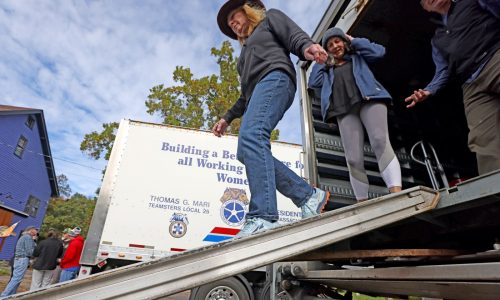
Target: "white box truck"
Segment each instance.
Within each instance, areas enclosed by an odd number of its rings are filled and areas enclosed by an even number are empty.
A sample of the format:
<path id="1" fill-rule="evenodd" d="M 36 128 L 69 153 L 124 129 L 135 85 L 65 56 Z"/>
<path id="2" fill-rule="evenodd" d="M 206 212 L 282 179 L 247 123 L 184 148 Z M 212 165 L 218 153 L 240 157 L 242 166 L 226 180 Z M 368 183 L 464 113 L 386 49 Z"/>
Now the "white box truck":
<path id="1" fill-rule="evenodd" d="M 87 276 L 100 270 L 110 269 L 140 261 L 146 261 L 167 256 L 190 249 L 201 247 L 233 238 L 239 231 L 248 210 L 250 194 L 244 166 L 236 159 L 237 137 L 228 135 L 218 138 L 209 132 L 122 119 L 119 127 L 100 191 L 82 255 L 80 276 Z M 240 299 L 251 299 L 256 289 L 263 288 L 258 284 L 265 282 L 265 272 L 254 271 L 207 286 L 202 286 L 192 292 L 192 299 L 205 299 L 206 295 L 216 293 L 236 293 Z M 272 142 L 272 152 L 277 158 L 299 175 L 303 174 L 302 149 L 300 145 Z M 288 223 L 301 219 L 301 212 L 290 200 L 278 193 L 279 222 Z"/>

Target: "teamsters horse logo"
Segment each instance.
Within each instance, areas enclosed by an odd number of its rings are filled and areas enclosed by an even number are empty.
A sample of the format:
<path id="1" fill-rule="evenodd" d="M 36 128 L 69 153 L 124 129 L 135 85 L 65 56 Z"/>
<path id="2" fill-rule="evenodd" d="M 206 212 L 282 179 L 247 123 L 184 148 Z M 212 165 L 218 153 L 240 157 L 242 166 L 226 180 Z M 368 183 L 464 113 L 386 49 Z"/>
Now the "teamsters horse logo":
<path id="1" fill-rule="evenodd" d="M 224 193 L 220 200 L 222 203 L 220 211 L 220 215 L 222 219 L 226 224 L 231 226 L 236 227 L 240 226 L 244 222 L 248 204 L 250 204 L 245 190 L 241 189 L 231 188 L 226 188 Z"/>
<path id="2" fill-rule="evenodd" d="M 169 228 L 169 232 L 172 237 L 176 238 L 180 238 L 184 236 L 186 234 L 187 230 L 187 225 L 189 224 L 188 219 L 186 214 L 178 213 L 174 213 L 170 219 L 171 224 L 170 224 Z"/>

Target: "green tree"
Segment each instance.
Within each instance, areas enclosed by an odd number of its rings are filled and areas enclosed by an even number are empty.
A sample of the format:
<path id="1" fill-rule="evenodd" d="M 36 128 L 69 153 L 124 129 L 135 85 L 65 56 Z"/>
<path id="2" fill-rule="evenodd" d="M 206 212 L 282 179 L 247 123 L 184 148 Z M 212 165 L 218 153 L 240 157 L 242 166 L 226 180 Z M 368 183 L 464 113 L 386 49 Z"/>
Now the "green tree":
<path id="1" fill-rule="evenodd" d="M 158 114 L 162 119 L 163 124 L 207 130 L 211 129 L 213 125 L 234 103 L 240 95 L 239 78 L 237 71 L 237 59 L 234 55 L 234 50 L 229 42 L 225 41 L 219 49 L 211 48 L 211 55 L 215 57 L 219 68 L 219 73 L 195 79 L 189 67 L 177 66 L 173 74 L 173 80 L 177 85 L 166 87 L 162 84 L 152 87 L 145 103 L 148 113 L 152 115 Z M 114 122 L 103 124 L 103 132 L 94 132 L 85 135 L 80 147 L 81 151 L 96 159 L 103 157 L 108 161 L 119 123 Z M 238 134 L 241 121 L 238 119 L 233 121 L 226 133 Z M 274 130 L 270 139 L 275 140 L 279 139 L 279 130 Z"/>
<path id="2" fill-rule="evenodd" d="M 211 49 L 211 54 L 216 57 L 217 64 L 219 65 L 219 74 L 214 74 L 196 79 L 189 68 L 177 66 L 173 74 L 174 82 L 179 84 L 171 87 L 165 87 L 161 84 L 150 89 L 150 94 L 146 102 L 147 112 L 151 114 L 159 114 L 165 124 L 201 129 L 210 129 L 219 119 L 233 104 L 240 94 L 239 87 L 238 75 L 236 67 L 237 62 L 237 58 L 233 56 L 234 51 L 230 43 L 225 40 L 220 49 L 214 48 Z M 228 129 L 229 133 L 238 133 L 240 123 L 237 119 Z"/>
<path id="3" fill-rule="evenodd" d="M 61 174 L 56 177 L 57 178 L 57 182 L 59 193 L 59 194 L 65 198 L 69 198 L 71 195 L 72 191 L 70 185 L 69 187 L 68 178 L 63 174 Z"/>
<path id="4" fill-rule="evenodd" d="M 82 230 L 82 235 L 86 237 L 96 202 L 94 198 L 89 198 L 81 194 L 76 193 L 68 199 L 58 198 L 52 198 L 49 202 L 47 210 L 41 229 L 42 238 L 50 228 L 52 228 L 61 231 L 67 228 L 72 228 L 79 226 Z"/>
<path id="5" fill-rule="evenodd" d="M 116 131 L 119 125 L 116 121 L 111 123 L 104 123 L 102 126 L 104 131 L 100 132 L 94 131 L 89 134 L 86 134 L 80 146 L 80 150 L 96 160 L 100 158 L 103 154 L 105 160 L 109 160 L 110 155 L 114 140 L 116 136 Z"/>

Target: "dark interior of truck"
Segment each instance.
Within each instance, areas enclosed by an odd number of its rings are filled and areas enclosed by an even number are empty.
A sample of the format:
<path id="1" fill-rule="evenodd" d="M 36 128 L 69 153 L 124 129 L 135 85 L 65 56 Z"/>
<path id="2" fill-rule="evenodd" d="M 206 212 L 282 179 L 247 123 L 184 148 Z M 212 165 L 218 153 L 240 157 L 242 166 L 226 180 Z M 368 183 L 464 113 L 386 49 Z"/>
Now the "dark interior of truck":
<path id="1" fill-rule="evenodd" d="M 393 98 L 393 105 L 389 109 L 388 119 L 391 142 L 401 164 L 403 179 L 403 188 L 422 185 L 439 189 L 446 186 L 437 167 L 437 160 L 442 164 L 447 183 L 452 186 L 459 182 L 477 176 L 475 156 L 467 147 L 468 130 L 464 112 L 461 85 L 453 81 L 435 95 L 413 108 L 408 109 L 404 101 L 414 90 L 425 87 L 433 78 L 435 67 L 431 57 L 431 41 L 439 16 L 424 11 L 417 0 L 409 1 L 393 0 L 371 1 L 348 33 L 354 37 L 365 37 L 386 47 L 386 55 L 381 61 L 371 66 L 376 77 L 390 93 Z M 436 247 L 458 249 L 490 249 L 495 240 L 492 232 L 499 232 L 498 205 L 481 206 L 481 204 L 458 213 L 435 216 L 429 221 L 411 220 L 359 236 L 348 241 L 350 249 L 405 248 L 429 248 Z M 349 199 L 348 193 L 339 192 L 349 188 L 335 188 L 331 186 L 344 186 L 349 181 L 345 161 L 334 147 L 337 143 L 332 141 L 321 143 L 322 139 L 335 139 L 339 134 L 336 125 L 326 124 L 321 121 L 319 91 L 308 90 L 312 102 L 318 173 L 320 185 L 332 192 L 334 198 L 327 209 L 333 209 L 356 202 L 353 198 Z M 378 165 L 368 158 L 365 162 L 371 187 L 370 198 L 383 194 L 384 182 L 376 174 Z M 429 166 L 422 164 L 425 160 L 424 149 L 432 162 Z M 331 24 L 332 27 L 341 18 L 341 13 Z M 421 162 L 413 160 L 410 154 L 414 147 L 414 157 Z M 438 160 L 433 156 L 431 145 L 435 150 Z"/>
<path id="2" fill-rule="evenodd" d="M 390 92 L 394 99 L 389 120 L 391 127 L 392 142 L 395 148 L 403 147 L 409 150 L 418 140 L 423 140 L 433 145 L 440 160 L 444 167 L 449 181 L 477 176 L 475 158 L 467 146 L 467 137 L 468 131 L 464 113 L 461 88 L 459 84 L 455 82 L 451 83 L 433 97 L 411 109 L 406 108 L 405 98 L 415 90 L 425 87 L 431 80 L 434 74 L 435 67 L 432 60 L 430 40 L 440 17 L 424 11 L 420 6 L 419 1 L 405 1 L 405 5 L 401 5 L 401 1 L 391 0 L 375 1 L 351 33 L 355 36 L 366 36 L 386 47 L 386 57 L 373 68 L 377 78 Z"/>

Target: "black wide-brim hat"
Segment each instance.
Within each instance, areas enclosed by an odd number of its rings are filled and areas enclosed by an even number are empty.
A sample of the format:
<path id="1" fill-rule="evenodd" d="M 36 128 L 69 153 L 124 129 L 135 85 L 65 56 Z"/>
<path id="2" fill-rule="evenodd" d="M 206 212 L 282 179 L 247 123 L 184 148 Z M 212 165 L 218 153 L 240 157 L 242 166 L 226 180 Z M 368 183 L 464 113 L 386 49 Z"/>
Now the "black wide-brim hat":
<path id="1" fill-rule="evenodd" d="M 233 39 L 237 40 L 237 35 L 233 31 L 228 24 L 227 20 L 230 13 L 234 10 L 238 8 L 243 6 L 244 4 L 248 3 L 254 6 L 265 8 L 264 4 L 259 0 L 229 0 L 221 7 L 218 13 L 217 18 L 217 22 L 220 29 L 225 35 Z"/>

